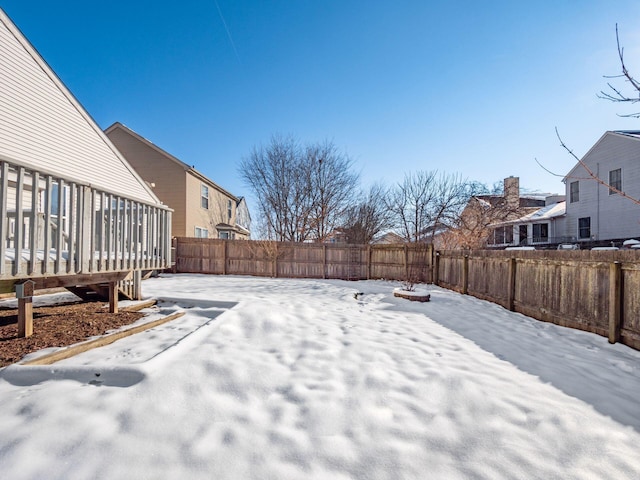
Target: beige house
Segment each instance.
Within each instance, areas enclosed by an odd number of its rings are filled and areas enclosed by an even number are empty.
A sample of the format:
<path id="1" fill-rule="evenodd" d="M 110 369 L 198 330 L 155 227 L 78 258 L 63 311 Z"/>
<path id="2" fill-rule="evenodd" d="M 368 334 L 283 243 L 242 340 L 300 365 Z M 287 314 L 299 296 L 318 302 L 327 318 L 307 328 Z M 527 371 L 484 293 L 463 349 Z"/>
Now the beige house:
<path id="1" fill-rule="evenodd" d="M 172 231 L 174 236 L 209 238 L 246 239 L 250 238 L 250 217 L 245 200 L 228 192 L 189 165 L 178 159 L 119 122 L 116 122 L 105 130 L 106 135 L 160 199 L 174 210 L 173 216 Z"/>

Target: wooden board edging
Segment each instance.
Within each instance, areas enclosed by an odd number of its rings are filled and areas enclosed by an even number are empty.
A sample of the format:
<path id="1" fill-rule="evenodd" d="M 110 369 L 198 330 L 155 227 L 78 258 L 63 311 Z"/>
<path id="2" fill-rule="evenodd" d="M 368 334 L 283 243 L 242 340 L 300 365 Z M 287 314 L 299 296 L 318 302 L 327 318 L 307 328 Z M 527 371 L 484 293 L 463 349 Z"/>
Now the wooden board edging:
<path id="1" fill-rule="evenodd" d="M 89 350 L 111 344 L 118 340 L 147 330 L 183 316 L 185 311 L 179 311 L 175 313 L 147 323 L 95 339 L 68 347 L 20 364 L 25 366 L 38 365 L 49 365 L 61 360 L 66 359 Z"/>

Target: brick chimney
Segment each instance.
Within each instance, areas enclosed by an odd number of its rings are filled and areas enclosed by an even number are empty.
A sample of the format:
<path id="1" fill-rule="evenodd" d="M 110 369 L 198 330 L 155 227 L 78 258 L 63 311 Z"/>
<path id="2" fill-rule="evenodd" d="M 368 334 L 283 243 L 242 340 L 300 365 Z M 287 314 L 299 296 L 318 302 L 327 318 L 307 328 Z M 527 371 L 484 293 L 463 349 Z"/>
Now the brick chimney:
<path id="1" fill-rule="evenodd" d="M 510 177 L 504 179 L 504 196 L 507 207 L 514 210 L 518 208 L 520 204 L 519 199 L 520 198 L 519 191 L 519 177 L 510 176 Z"/>

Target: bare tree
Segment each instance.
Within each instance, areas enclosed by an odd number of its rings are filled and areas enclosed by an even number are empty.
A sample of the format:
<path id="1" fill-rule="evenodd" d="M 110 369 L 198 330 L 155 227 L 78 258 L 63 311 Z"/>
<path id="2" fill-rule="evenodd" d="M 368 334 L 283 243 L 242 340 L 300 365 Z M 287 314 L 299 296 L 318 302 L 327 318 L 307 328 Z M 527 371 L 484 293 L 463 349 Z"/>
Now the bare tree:
<path id="1" fill-rule="evenodd" d="M 302 171 L 300 148 L 297 141 L 293 137 L 273 135 L 267 147 L 255 147 L 248 158 L 243 159 L 240 164 L 240 173 L 244 181 L 253 191 L 258 201 L 259 217 L 263 223 L 262 227 L 267 238 L 282 241 L 304 241 L 303 219 L 307 216 L 310 209 L 310 196 Z"/>
<path id="2" fill-rule="evenodd" d="M 616 36 L 617 50 L 621 68 L 621 74 L 610 76 L 605 76 L 605 78 L 615 78 L 613 79 L 623 78 L 631 87 L 632 92 L 630 94 L 624 93 L 620 89 L 615 87 L 609 82 L 607 84 L 610 90 L 611 91 L 600 91 L 599 97 L 613 102 L 630 103 L 632 104 L 640 102 L 640 82 L 634 78 L 626 66 L 624 58 L 624 49 L 620 43 L 618 30 L 618 26 L 616 23 Z M 631 117 L 640 118 L 640 112 L 620 116 Z"/>
<path id="3" fill-rule="evenodd" d="M 309 213 L 308 226 L 311 235 L 314 240 L 322 242 L 343 222 L 345 212 L 353 202 L 359 181 L 358 175 L 352 171 L 353 162 L 349 157 L 339 151 L 333 143 L 327 141 L 323 143 L 306 146 L 304 161 L 309 177 L 309 188 L 311 196 L 311 209 Z"/>
<path id="4" fill-rule="evenodd" d="M 395 229 L 406 241 L 413 242 L 419 241 L 429 225 L 428 207 L 433 201 L 434 195 L 434 185 L 436 181 L 437 171 L 420 172 L 406 174 L 403 181 L 392 188 L 387 199 L 387 207 L 392 217 Z"/>
<path id="5" fill-rule="evenodd" d="M 387 206 L 392 216 L 396 230 L 406 241 L 413 242 L 424 241 L 432 244 L 435 235 L 440 231 L 448 226 L 452 225 L 469 198 L 469 192 L 468 183 L 461 179 L 459 175 L 440 174 L 436 171 L 419 171 L 412 174 L 406 174 L 404 180 L 391 190 L 387 202 Z"/>
<path id="6" fill-rule="evenodd" d="M 430 230 L 429 243 L 433 244 L 435 235 L 454 227 L 461 213 L 467 204 L 469 199 L 473 193 L 472 185 L 456 174 L 441 175 L 436 184 L 435 201 L 430 213 L 432 226 Z"/>
<path id="7" fill-rule="evenodd" d="M 358 176 L 351 171 L 352 163 L 347 156 L 339 152 L 331 142 L 301 146 L 299 141 L 291 136 L 273 136 L 267 147 L 255 147 L 249 157 L 242 160 L 240 164 L 240 173 L 244 181 L 253 191 L 257 199 L 260 218 L 266 238 L 282 241 L 302 242 L 310 240 L 323 241 L 340 221 L 357 187 Z"/>
<path id="8" fill-rule="evenodd" d="M 346 212 L 343 229 L 348 243 L 357 244 L 369 244 L 380 233 L 391 227 L 391 218 L 385 202 L 388 192 L 387 188 L 380 183 L 376 183 L 370 188 L 368 193 L 361 198 L 356 204 L 348 208 Z"/>

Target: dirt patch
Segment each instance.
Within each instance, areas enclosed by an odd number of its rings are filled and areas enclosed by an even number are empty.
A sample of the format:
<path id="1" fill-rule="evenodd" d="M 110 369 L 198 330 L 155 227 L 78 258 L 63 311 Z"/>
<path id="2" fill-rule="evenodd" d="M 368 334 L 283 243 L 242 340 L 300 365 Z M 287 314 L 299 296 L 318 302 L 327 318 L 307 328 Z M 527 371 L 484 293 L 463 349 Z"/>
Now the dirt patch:
<path id="1" fill-rule="evenodd" d="M 33 335 L 27 338 L 17 338 L 17 309 L 0 309 L 0 368 L 19 361 L 27 354 L 46 348 L 67 346 L 85 340 L 89 337 L 103 335 L 107 332 L 132 323 L 145 315 L 143 313 L 122 311 L 115 314 L 108 312 L 108 304 L 101 302 L 85 302 L 79 303 L 51 306 L 33 307 Z"/>

